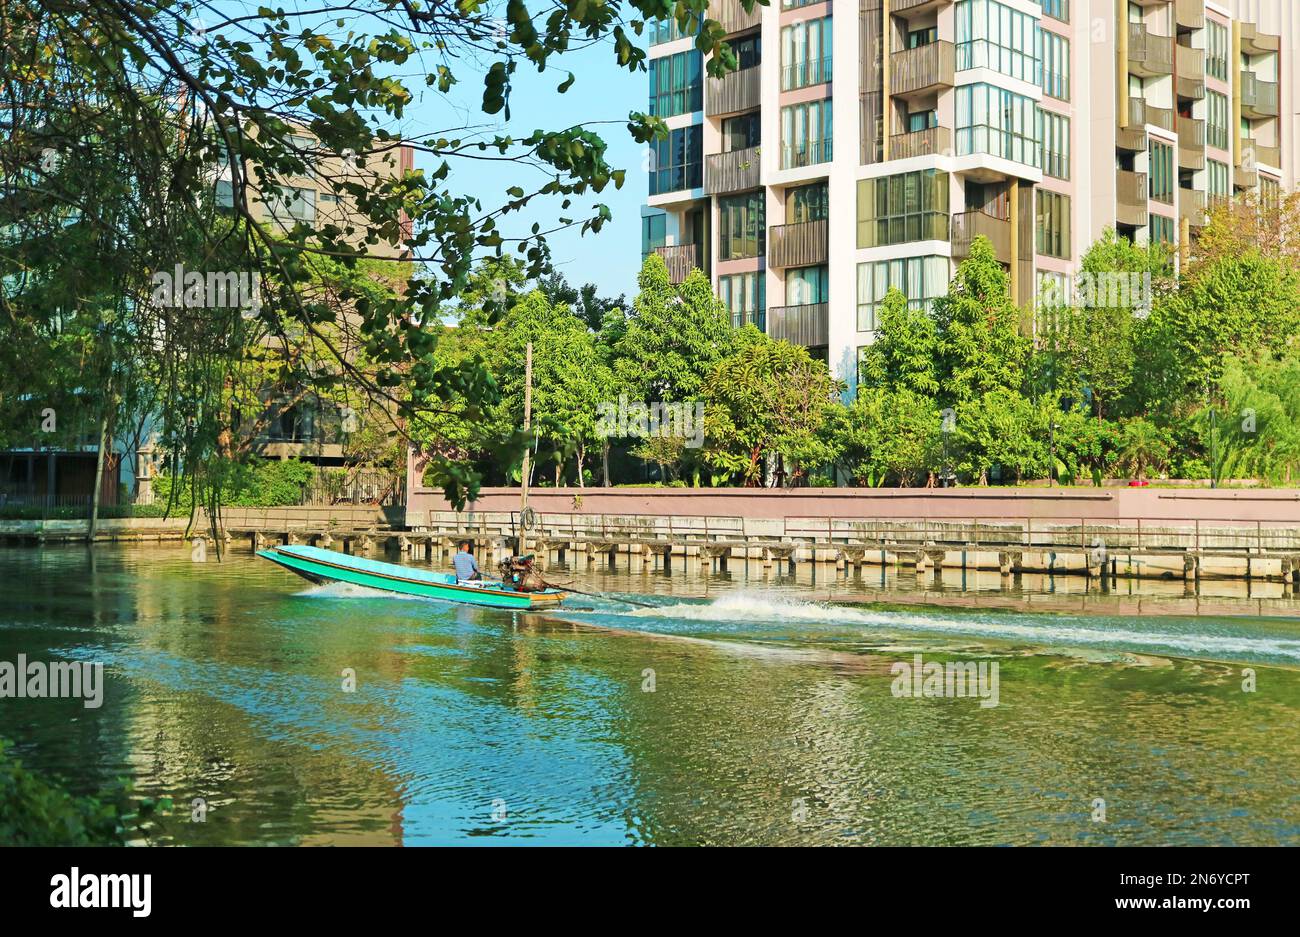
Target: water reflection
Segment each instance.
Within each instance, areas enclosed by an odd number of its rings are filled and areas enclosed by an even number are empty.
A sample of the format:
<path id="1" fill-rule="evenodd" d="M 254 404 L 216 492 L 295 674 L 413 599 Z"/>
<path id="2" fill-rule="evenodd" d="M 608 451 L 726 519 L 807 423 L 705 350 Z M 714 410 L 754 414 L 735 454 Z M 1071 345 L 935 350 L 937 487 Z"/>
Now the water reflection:
<path id="1" fill-rule="evenodd" d="M 1258 843 L 1300 843 L 1300 798 L 1292 777 L 1300 745 L 1300 629 L 1288 618 L 1134 617 L 1123 611 L 1060 615 L 994 610 L 825 608 L 806 600 L 872 594 L 851 581 L 749 580 L 734 567 L 722 575 L 553 570 L 554 579 L 579 575 L 584 588 L 650 596 L 661 608 L 641 611 L 605 599 L 581 599 L 583 608 L 542 616 L 398 599 L 337 587 L 309 589 L 282 571 L 236 551 L 223 563 L 191 564 L 186 550 L 128 546 L 120 549 L 5 550 L 0 555 L 0 660 L 17 654 L 105 661 L 109 679 L 100 711 L 62 700 L 0 700 L 0 733 L 16 741 L 25 760 L 86 790 L 127 773 L 146 791 L 176 799 L 159 841 L 187 843 Z M 933 659 L 997 659 L 1001 676 L 1000 706 L 985 710 L 969 699 L 900 699 L 891 695 L 891 664 L 919 652 Z M 205 823 L 188 819 L 195 796 L 209 805 Z M 1258 693 L 1240 689 L 1245 667 L 1256 670 Z M 1107 823 L 1092 822 L 1092 801 L 1107 800 Z M 885 582 L 892 601 L 918 597 Z M 355 693 L 343 689 L 347 670 L 356 673 Z"/>

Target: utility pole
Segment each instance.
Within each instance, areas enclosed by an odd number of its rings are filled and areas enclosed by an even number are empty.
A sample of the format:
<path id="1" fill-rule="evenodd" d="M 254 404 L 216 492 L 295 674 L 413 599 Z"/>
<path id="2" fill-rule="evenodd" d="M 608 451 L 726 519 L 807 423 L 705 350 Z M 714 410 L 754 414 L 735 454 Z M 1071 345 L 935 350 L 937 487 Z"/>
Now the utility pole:
<path id="1" fill-rule="evenodd" d="M 524 523 L 524 519 L 528 506 L 528 494 L 530 474 L 531 441 L 526 446 L 522 464 L 521 487 L 521 508 L 519 541 L 517 546 L 519 555 L 527 555 L 527 530 Z M 530 340 L 526 347 L 524 405 L 524 418 L 523 427 L 526 435 L 531 427 L 532 373 L 532 364 L 533 346 Z"/>

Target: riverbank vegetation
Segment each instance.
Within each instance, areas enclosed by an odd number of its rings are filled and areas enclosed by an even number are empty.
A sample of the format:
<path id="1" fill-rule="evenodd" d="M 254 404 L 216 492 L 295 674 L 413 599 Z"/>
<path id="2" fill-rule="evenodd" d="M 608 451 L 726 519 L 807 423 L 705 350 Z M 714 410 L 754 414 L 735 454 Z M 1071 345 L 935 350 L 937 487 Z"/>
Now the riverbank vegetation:
<path id="1" fill-rule="evenodd" d="M 1273 206 L 1246 200 L 1218 207 L 1176 275 L 1174 257 L 1164 245 L 1135 245 L 1109 231 L 1087 251 L 1082 263 L 1084 289 L 1060 292 L 1033 311 L 1032 330 L 1011 298 L 1008 276 L 986 241 L 977 240 L 943 296 L 922 307 L 891 289 L 878 315 L 879 330 L 859 354 L 855 388 L 834 378 L 827 364 L 802 347 L 769 339 L 751 324 L 736 325 L 699 270 L 674 286 L 660 257 L 647 256 L 631 303 L 600 302 L 600 322 L 581 314 L 551 285 L 529 281 L 518 264 L 500 260 L 481 266 L 449 320 L 435 357 L 439 368 L 472 360 L 482 365 L 501 394 L 491 409 L 474 408 L 467 397 L 443 422 L 426 427 L 415 439 L 430 451 L 452 451 L 492 484 L 518 483 L 520 464 L 500 462 L 494 445 L 522 425 L 524 348 L 534 343 L 536 484 L 808 485 L 908 486 L 945 484 L 1100 483 L 1107 478 L 1213 480 L 1288 485 L 1300 478 L 1300 269 L 1293 245 L 1300 240 L 1300 200 L 1292 196 Z M 701 446 L 681 435 L 648 435 L 626 426 L 614 438 L 602 433 L 594 414 L 603 401 L 653 406 L 668 402 L 700 403 L 704 416 Z M 481 298 L 493 293 L 505 312 L 490 324 Z"/>
<path id="2" fill-rule="evenodd" d="M 132 797 L 130 786 L 124 782 L 94 796 L 76 796 L 59 784 L 28 769 L 12 753 L 10 743 L 0 738 L 0 844 L 23 846 L 90 846 L 125 845 L 129 840 L 147 836 L 152 816 L 171 807 L 171 801 Z"/>

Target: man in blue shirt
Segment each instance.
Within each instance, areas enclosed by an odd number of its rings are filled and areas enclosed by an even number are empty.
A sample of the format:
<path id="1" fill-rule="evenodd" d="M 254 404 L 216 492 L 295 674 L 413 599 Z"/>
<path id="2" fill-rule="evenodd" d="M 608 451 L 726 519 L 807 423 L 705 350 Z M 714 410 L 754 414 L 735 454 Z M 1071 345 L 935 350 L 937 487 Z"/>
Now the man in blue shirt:
<path id="1" fill-rule="evenodd" d="M 469 580 L 482 580 L 482 574 L 474 557 L 470 551 L 471 547 L 471 542 L 467 540 L 460 542 L 458 551 L 453 555 L 453 563 L 457 579 L 462 581 Z"/>

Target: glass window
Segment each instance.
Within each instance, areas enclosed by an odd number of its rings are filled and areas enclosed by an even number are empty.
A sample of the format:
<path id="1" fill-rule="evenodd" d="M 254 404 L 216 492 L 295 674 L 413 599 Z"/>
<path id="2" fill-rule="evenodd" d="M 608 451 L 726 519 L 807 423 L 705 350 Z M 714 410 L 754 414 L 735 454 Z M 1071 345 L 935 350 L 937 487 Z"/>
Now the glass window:
<path id="1" fill-rule="evenodd" d="M 647 22 L 646 28 L 649 39 L 649 44 L 654 45 L 676 40 L 684 36 L 679 28 L 675 17 L 670 17 L 663 20 L 654 20 Z"/>
<path id="2" fill-rule="evenodd" d="M 910 307 L 927 309 L 933 299 L 946 294 L 950 277 L 949 260 L 942 256 L 925 256 L 861 263 L 857 264 L 857 327 L 860 332 L 876 331 L 879 327 L 878 316 L 880 306 L 890 288 L 897 287 L 905 296 Z"/>
<path id="3" fill-rule="evenodd" d="M 1013 9 L 994 0 L 961 0 L 956 7 L 956 70 L 984 67 L 1035 85 L 1039 84 L 1042 52 L 1042 32 L 1037 18 Z"/>
<path id="4" fill-rule="evenodd" d="M 824 181 L 787 189 L 785 199 L 786 223 L 801 223 L 826 219 L 828 215 L 828 184 Z"/>
<path id="5" fill-rule="evenodd" d="M 759 111 L 750 114 L 724 119 L 721 126 L 723 151 L 728 152 L 750 148 L 760 144 L 761 120 Z"/>
<path id="6" fill-rule="evenodd" d="M 648 67 L 650 88 L 649 114 L 661 117 L 673 116 L 701 110 L 703 106 L 703 89 L 702 56 L 698 50 L 691 50 L 668 56 L 650 59 Z"/>
<path id="7" fill-rule="evenodd" d="M 277 194 L 266 203 L 273 219 L 287 224 L 298 221 L 314 222 L 316 218 L 316 190 L 292 186 L 280 186 Z"/>
<path id="8" fill-rule="evenodd" d="M 1149 147 L 1149 168 L 1148 173 L 1150 198 L 1169 204 L 1173 203 L 1175 180 L 1172 145 L 1151 140 Z"/>
<path id="9" fill-rule="evenodd" d="M 1206 20 L 1206 34 L 1207 48 L 1205 60 L 1206 71 L 1208 75 L 1226 81 L 1228 74 L 1228 32 L 1227 27 L 1212 20 Z"/>
<path id="10" fill-rule="evenodd" d="M 857 247 L 866 248 L 923 240 L 946 240 L 948 236 L 949 174 L 931 169 L 896 175 L 859 180 L 857 195 Z"/>
<path id="11" fill-rule="evenodd" d="M 665 213 L 650 214 L 642 217 L 642 253 L 643 257 L 654 251 L 655 249 L 666 245 L 666 223 L 667 217 Z"/>
<path id="12" fill-rule="evenodd" d="M 761 256 L 765 245 L 764 196 L 763 190 L 719 198 L 719 259 L 724 261 Z"/>
<path id="13" fill-rule="evenodd" d="M 232 180 L 220 179 L 216 182 L 214 198 L 216 207 L 221 208 L 233 208 L 234 204 L 233 185 Z"/>
<path id="14" fill-rule="evenodd" d="M 935 109 L 909 112 L 907 116 L 907 129 L 908 133 L 918 132 L 938 126 L 937 113 Z"/>
<path id="15" fill-rule="evenodd" d="M 1070 18 L 1070 11 L 1069 0 L 1040 0 L 1041 7 L 1044 15 L 1064 22 L 1068 22 Z"/>
<path id="16" fill-rule="evenodd" d="M 743 37 L 728 40 L 729 47 L 737 60 L 737 69 L 741 70 L 759 65 L 761 61 L 761 33 L 754 33 Z"/>
<path id="17" fill-rule="evenodd" d="M 1279 181 L 1270 177 L 1261 174 L 1259 178 L 1259 196 L 1261 205 L 1266 209 L 1277 210 L 1281 204 L 1281 189 Z"/>
<path id="18" fill-rule="evenodd" d="M 1207 111 L 1206 140 L 1207 145 L 1226 150 L 1228 146 L 1228 127 L 1229 121 L 1228 100 L 1226 95 L 1210 90 L 1206 90 Z"/>
<path id="19" fill-rule="evenodd" d="M 957 88 L 957 155 L 982 153 L 1001 157 L 1036 168 L 1041 162 L 1041 147 L 1036 134 L 1038 108 L 1032 99 L 1001 88 L 981 83 L 961 86 Z"/>
<path id="20" fill-rule="evenodd" d="M 1043 31 L 1042 76 L 1042 87 L 1045 94 L 1058 99 L 1068 101 L 1070 97 L 1070 55 L 1069 40 L 1049 31 Z"/>
<path id="21" fill-rule="evenodd" d="M 756 325 L 761 331 L 765 331 L 765 272 L 754 272 L 719 276 L 718 282 L 718 296 L 730 313 L 733 326 L 739 328 L 748 323 Z"/>
<path id="22" fill-rule="evenodd" d="M 652 145 L 652 164 L 649 195 L 655 195 L 666 192 L 695 188 L 702 185 L 702 129 L 700 125 L 692 126 L 671 131 L 666 137 L 655 140 Z"/>
<path id="23" fill-rule="evenodd" d="M 1067 287 L 1067 278 L 1065 274 L 1051 271 L 1037 271 L 1036 275 L 1035 290 L 1036 305 L 1041 306 L 1059 306 L 1064 305 L 1068 302 Z"/>
<path id="24" fill-rule="evenodd" d="M 790 306 L 811 304 L 827 302 L 829 297 L 828 279 L 828 267 L 823 265 L 793 268 L 787 271 L 785 280 L 786 304 Z"/>
<path id="25" fill-rule="evenodd" d="M 1207 161 L 1207 188 L 1209 196 L 1226 197 L 1231 195 L 1229 168 L 1227 164 L 1212 159 Z"/>
<path id="26" fill-rule="evenodd" d="M 832 160 L 832 107 L 829 98 L 785 107 L 781 108 L 782 132 L 782 168 L 802 167 Z"/>
<path id="27" fill-rule="evenodd" d="M 1062 259 L 1069 259 L 1071 242 L 1070 233 L 1070 201 L 1068 196 L 1039 189 L 1037 193 L 1036 249 L 1039 254 Z"/>
<path id="28" fill-rule="evenodd" d="M 1152 213 L 1149 217 L 1149 243 L 1162 242 L 1168 244 L 1173 244 L 1175 239 L 1174 232 L 1174 219 Z"/>
<path id="29" fill-rule="evenodd" d="M 782 28 L 782 90 L 788 90 L 831 81 L 832 72 L 832 17 L 800 21 Z"/>
<path id="30" fill-rule="evenodd" d="M 1070 178 L 1070 117 L 1043 110 L 1038 111 L 1041 128 L 1039 135 L 1042 145 L 1042 167 L 1045 174 L 1065 181 Z"/>
<path id="31" fill-rule="evenodd" d="M 911 49 L 917 48 L 931 44 L 937 41 L 937 26 L 929 27 L 910 31 L 907 36 L 907 48 Z"/>

